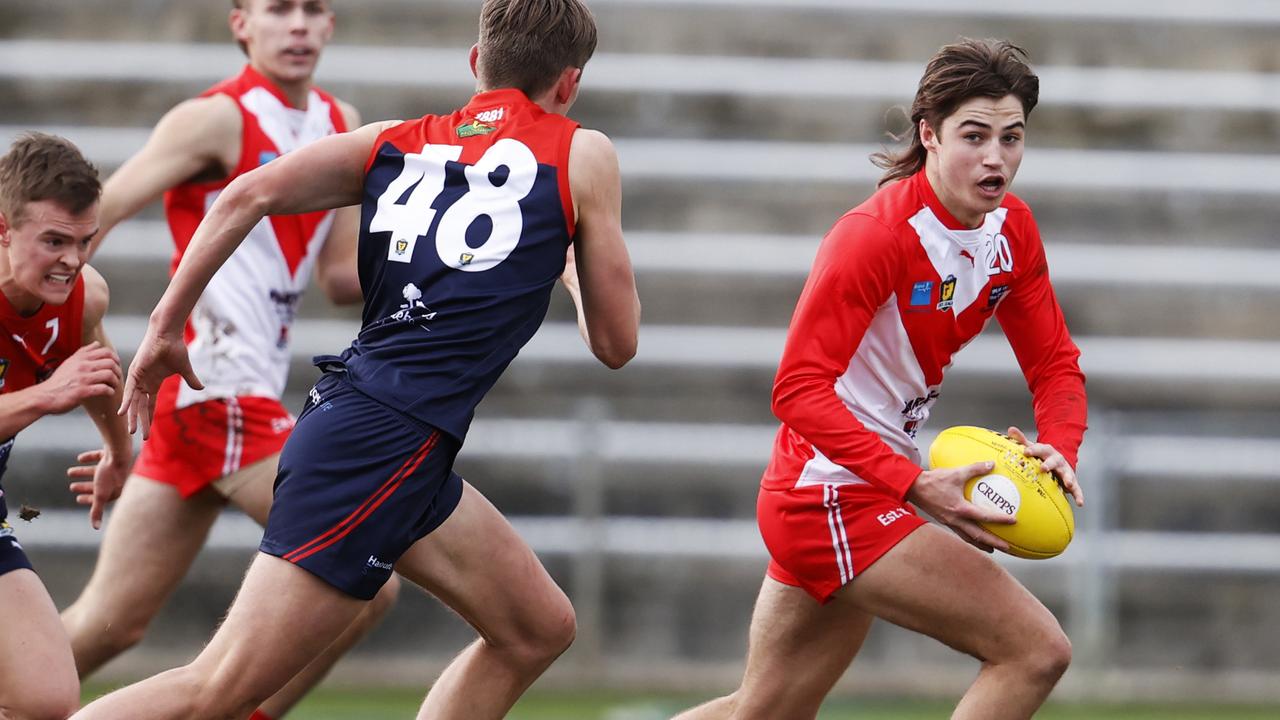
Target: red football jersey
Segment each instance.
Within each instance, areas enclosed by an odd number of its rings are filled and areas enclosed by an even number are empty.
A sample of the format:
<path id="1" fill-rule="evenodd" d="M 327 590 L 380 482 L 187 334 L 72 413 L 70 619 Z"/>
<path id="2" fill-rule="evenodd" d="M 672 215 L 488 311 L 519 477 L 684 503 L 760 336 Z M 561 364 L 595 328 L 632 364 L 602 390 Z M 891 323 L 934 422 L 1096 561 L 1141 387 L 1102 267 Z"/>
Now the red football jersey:
<path id="1" fill-rule="evenodd" d="M 921 454 L 913 439 L 938 398 L 944 373 L 955 354 L 978 335 L 993 316 L 1000 322 L 1033 393 L 1038 440 L 1053 445 L 1074 466 L 1086 423 L 1086 396 L 1078 356 L 1050 284 L 1042 242 L 1028 206 L 1012 194 L 975 229 L 966 229 L 942 206 L 923 172 L 885 187 L 841 218 L 823 240 L 794 315 L 774 387 L 773 410 L 783 422 L 762 484 L 771 489 L 826 483 L 868 483 L 903 497 L 921 470 Z"/>
<path id="2" fill-rule="evenodd" d="M 0 394 L 27 388 L 49 377 L 59 364 L 76 352 L 82 345 L 83 311 L 85 290 L 83 276 L 79 276 L 69 298 L 63 305 L 45 305 L 36 313 L 28 317 L 21 316 L 4 295 L 0 292 Z"/>

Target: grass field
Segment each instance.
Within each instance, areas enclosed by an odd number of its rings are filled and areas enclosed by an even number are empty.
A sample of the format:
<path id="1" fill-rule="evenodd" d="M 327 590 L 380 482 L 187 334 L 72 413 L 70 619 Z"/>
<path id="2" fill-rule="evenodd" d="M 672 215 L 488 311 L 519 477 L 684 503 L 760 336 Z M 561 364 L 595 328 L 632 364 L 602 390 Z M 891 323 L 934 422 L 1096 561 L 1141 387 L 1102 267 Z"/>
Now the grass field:
<path id="1" fill-rule="evenodd" d="M 706 698 L 600 694 L 594 695 L 572 695 L 539 693 L 531 695 L 521 702 L 509 716 L 510 720 L 667 720 L 676 712 Z M 1037 714 L 1037 720 L 1275 720 L 1280 717 L 1280 707 L 1185 705 L 1091 705 L 1057 704 Z M 419 692 L 366 690 L 358 692 L 318 691 L 289 715 L 289 720 L 412 720 L 421 696 Z M 935 720 L 948 718 L 951 706 L 945 703 L 873 700 L 832 700 L 820 715 L 821 720 Z"/>

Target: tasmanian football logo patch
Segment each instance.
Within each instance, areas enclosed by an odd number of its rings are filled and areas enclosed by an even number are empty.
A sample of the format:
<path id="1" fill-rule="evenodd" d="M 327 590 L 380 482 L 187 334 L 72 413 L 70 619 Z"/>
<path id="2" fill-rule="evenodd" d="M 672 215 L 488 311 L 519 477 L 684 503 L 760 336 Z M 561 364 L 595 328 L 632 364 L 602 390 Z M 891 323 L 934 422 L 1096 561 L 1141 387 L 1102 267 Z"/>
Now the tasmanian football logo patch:
<path id="1" fill-rule="evenodd" d="M 937 305 L 937 309 L 943 311 L 951 310 L 954 304 L 954 298 L 957 280 L 954 275 L 949 275 L 943 282 L 940 287 L 940 300 Z"/>

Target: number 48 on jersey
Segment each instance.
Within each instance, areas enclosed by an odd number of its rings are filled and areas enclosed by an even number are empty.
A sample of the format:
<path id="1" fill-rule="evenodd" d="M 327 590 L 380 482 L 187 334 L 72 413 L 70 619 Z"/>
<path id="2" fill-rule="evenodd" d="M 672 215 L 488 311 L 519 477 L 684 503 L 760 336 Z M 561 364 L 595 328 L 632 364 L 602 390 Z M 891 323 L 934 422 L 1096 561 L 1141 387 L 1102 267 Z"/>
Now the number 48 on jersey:
<path id="1" fill-rule="evenodd" d="M 457 163 L 463 148 L 457 145 L 425 144 L 420 153 L 406 153 L 402 172 L 378 199 L 376 212 L 370 223 L 369 232 L 391 232 L 387 261 L 411 263 L 418 239 L 425 238 L 433 242 L 440 259 L 446 266 L 469 272 L 479 272 L 491 269 L 505 260 L 518 244 L 525 223 L 519 204 L 532 191 L 539 166 L 533 152 L 517 139 L 505 138 L 492 145 L 474 165 L 463 166 L 467 186 L 465 194 L 441 213 L 437 223 L 436 201 L 444 191 L 448 162 Z M 489 218 L 492 230 L 484 242 L 473 248 L 467 241 L 468 230 L 481 215 Z"/>

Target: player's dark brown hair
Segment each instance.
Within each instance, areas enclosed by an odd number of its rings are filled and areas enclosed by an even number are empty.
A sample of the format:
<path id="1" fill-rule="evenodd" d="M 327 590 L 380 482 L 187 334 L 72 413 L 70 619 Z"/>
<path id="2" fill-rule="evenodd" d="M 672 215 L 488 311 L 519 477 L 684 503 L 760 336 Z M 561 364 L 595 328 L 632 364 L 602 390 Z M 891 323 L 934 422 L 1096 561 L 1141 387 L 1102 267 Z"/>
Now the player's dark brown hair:
<path id="1" fill-rule="evenodd" d="M 532 98 L 551 88 L 563 70 L 570 67 L 583 68 L 594 52 L 597 44 L 597 29 L 593 15 L 581 0 L 485 0 L 480 14 L 478 76 L 485 89 L 517 88 Z"/>
<path id="2" fill-rule="evenodd" d="M 26 207 L 28 203 L 50 200 L 73 214 L 79 214 L 91 206 L 100 196 L 101 185 L 96 168 L 88 162 L 74 145 L 61 137 L 31 131 L 19 137 L 0 160 L 0 209 L 11 227 L 24 223 Z"/>
<path id="3" fill-rule="evenodd" d="M 882 186 L 893 181 L 911 176 L 925 166 L 927 154 L 920 137 L 919 128 L 921 120 L 926 120 L 935 131 L 940 131 L 942 122 L 964 103 L 978 97 L 997 99 L 1012 95 L 1021 101 L 1024 115 L 1028 117 L 1038 101 L 1039 80 L 1028 64 L 1028 55 L 1024 49 L 1005 40 L 963 38 L 958 42 L 942 47 L 929 62 L 922 77 L 910 111 L 911 129 L 902 136 L 892 136 L 899 142 L 907 140 L 909 145 L 900 152 L 884 151 L 871 155 L 872 162 L 886 171 L 878 183 Z"/>

